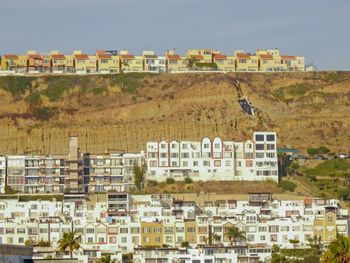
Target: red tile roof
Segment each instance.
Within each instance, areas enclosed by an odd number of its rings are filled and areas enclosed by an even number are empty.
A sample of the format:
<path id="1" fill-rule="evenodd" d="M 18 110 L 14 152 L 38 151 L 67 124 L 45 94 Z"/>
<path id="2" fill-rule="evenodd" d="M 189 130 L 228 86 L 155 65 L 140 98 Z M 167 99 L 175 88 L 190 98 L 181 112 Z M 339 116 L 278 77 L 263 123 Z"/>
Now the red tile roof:
<path id="1" fill-rule="evenodd" d="M 112 55 L 108 54 L 99 54 L 97 55 L 99 59 L 111 59 L 112 57 Z"/>
<path id="2" fill-rule="evenodd" d="M 134 59 L 134 55 L 128 54 L 123 54 L 125 55 L 121 55 L 119 56 L 123 59 Z"/>
<path id="3" fill-rule="evenodd" d="M 214 54 L 214 59 L 225 59 L 228 57 L 226 55 L 222 54 L 216 54 L 215 56 Z"/>
<path id="4" fill-rule="evenodd" d="M 281 59 L 284 60 L 296 60 L 296 57 L 294 56 L 281 56 Z"/>
<path id="5" fill-rule="evenodd" d="M 27 56 L 31 59 L 43 59 L 43 57 L 41 55 L 37 54 L 31 54 Z"/>
<path id="6" fill-rule="evenodd" d="M 65 59 L 65 55 L 61 54 L 53 54 L 51 55 L 52 59 Z"/>
<path id="7" fill-rule="evenodd" d="M 250 55 L 248 54 L 241 53 L 237 53 L 237 57 L 239 58 L 243 58 L 250 59 Z"/>
<path id="8" fill-rule="evenodd" d="M 157 55 L 144 55 L 145 58 L 152 59 L 157 59 L 158 58 Z"/>
<path id="9" fill-rule="evenodd" d="M 18 55 L 12 54 L 5 54 L 2 56 L 6 59 L 18 59 Z"/>
<path id="10" fill-rule="evenodd" d="M 169 59 L 175 60 L 179 60 L 182 58 L 180 56 L 176 54 L 177 55 L 171 55 L 169 54 L 165 56 Z"/>
<path id="11" fill-rule="evenodd" d="M 273 56 L 269 54 L 261 54 L 259 55 L 261 59 L 266 59 L 264 60 L 273 59 Z"/>
<path id="12" fill-rule="evenodd" d="M 73 56 L 77 59 L 88 59 L 88 55 L 86 54 L 77 54 Z"/>

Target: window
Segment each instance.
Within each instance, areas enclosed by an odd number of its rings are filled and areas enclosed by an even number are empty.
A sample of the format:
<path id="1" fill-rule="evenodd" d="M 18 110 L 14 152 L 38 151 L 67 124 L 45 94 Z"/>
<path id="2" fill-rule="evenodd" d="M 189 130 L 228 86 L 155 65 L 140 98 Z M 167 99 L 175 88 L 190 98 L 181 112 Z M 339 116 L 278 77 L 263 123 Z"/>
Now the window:
<path id="1" fill-rule="evenodd" d="M 128 228 L 120 228 L 119 232 L 122 234 L 127 234 L 128 232 Z"/>
<path id="2" fill-rule="evenodd" d="M 247 160 L 246 163 L 246 167 L 253 167 L 253 161 L 251 160 Z"/>
<path id="3" fill-rule="evenodd" d="M 210 166 L 210 161 L 203 161 L 203 166 L 208 167 Z"/>
<path id="4" fill-rule="evenodd" d="M 269 141 L 275 141 L 275 135 L 271 134 L 267 134 L 269 135 L 266 135 L 266 140 Z"/>
<path id="5" fill-rule="evenodd" d="M 275 144 L 267 144 L 267 146 L 266 144 L 267 148 L 266 146 L 267 150 L 275 150 Z"/>
<path id="6" fill-rule="evenodd" d="M 181 153 L 181 158 L 189 158 L 189 153 Z"/>
<path id="7" fill-rule="evenodd" d="M 255 141 L 264 141 L 264 135 L 257 134 L 255 137 Z"/>
<path id="8" fill-rule="evenodd" d="M 264 144 L 256 144 L 256 150 L 264 150 Z"/>
<path id="9" fill-rule="evenodd" d="M 230 160 L 226 160 L 225 162 L 225 166 L 231 166 L 231 161 Z"/>
<path id="10" fill-rule="evenodd" d="M 205 143 L 203 147 L 205 148 L 203 149 L 209 149 L 209 144 Z"/>
<path id="11" fill-rule="evenodd" d="M 87 242 L 88 243 L 93 243 L 93 238 L 92 237 L 88 237 Z"/>
<path id="12" fill-rule="evenodd" d="M 179 154 L 177 153 L 171 153 L 171 158 L 178 158 L 179 156 Z"/>
<path id="13" fill-rule="evenodd" d="M 215 149 L 220 149 L 220 143 L 215 143 L 214 146 Z"/>
<path id="14" fill-rule="evenodd" d="M 256 158 L 264 158 L 265 154 L 262 152 L 257 152 L 256 154 Z"/>
<path id="15" fill-rule="evenodd" d="M 103 237 L 100 237 L 99 239 L 99 243 L 104 243 L 105 242 Z"/>
<path id="16" fill-rule="evenodd" d="M 219 167 L 221 166 L 221 161 L 219 160 L 215 160 L 214 162 L 214 166 Z"/>
<path id="17" fill-rule="evenodd" d="M 275 158 L 276 157 L 275 153 L 266 153 L 266 157 L 269 158 Z"/>
<path id="18" fill-rule="evenodd" d="M 198 166 L 198 161 L 194 161 L 193 164 L 193 166 Z"/>
<path id="19" fill-rule="evenodd" d="M 93 234 L 94 232 L 94 228 L 87 228 L 86 231 L 87 234 Z"/>
<path id="20" fill-rule="evenodd" d="M 187 232 L 191 233 L 195 233 L 195 227 L 187 227 Z"/>

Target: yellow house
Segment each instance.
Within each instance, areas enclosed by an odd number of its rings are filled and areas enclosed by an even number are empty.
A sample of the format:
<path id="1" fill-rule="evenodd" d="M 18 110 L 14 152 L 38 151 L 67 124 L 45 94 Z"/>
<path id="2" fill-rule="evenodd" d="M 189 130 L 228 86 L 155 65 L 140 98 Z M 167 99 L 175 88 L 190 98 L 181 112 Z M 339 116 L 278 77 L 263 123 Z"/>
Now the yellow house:
<path id="1" fill-rule="evenodd" d="M 73 66 L 75 70 L 76 73 L 87 73 L 87 68 L 88 68 L 90 64 L 89 57 L 87 54 L 83 54 L 82 51 L 74 51 L 73 54 Z"/>
<path id="2" fill-rule="evenodd" d="M 165 55 L 166 65 L 166 71 L 169 72 L 183 72 L 188 71 L 187 59 L 185 58 L 183 58 L 179 55 L 174 52 L 176 51 L 167 51 Z"/>
<path id="3" fill-rule="evenodd" d="M 97 67 L 97 71 L 101 73 L 119 73 L 119 56 L 110 54 L 103 50 L 98 50 L 96 54 Z"/>
<path id="4" fill-rule="evenodd" d="M 75 58 L 74 54 L 72 55 L 65 55 L 66 60 L 65 65 L 65 69 L 66 73 L 74 73 L 76 72 L 75 67 Z"/>
<path id="5" fill-rule="evenodd" d="M 147 247 L 162 247 L 163 243 L 163 223 L 161 222 L 141 222 L 141 245 Z"/>
<path id="6" fill-rule="evenodd" d="M 315 220 L 314 221 L 314 236 L 320 236 L 322 241 L 329 242 L 330 242 L 336 238 L 337 231 L 336 228 L 336 214 L 332 212 L 327 212 L 323 215 L 317 216 Z"/>
<path id="7" fill-rule="evenodd" d="M 275 71 L 276 65 L 275 66 L 275 61 L 272 55 L 268 54 L 260 54 L 259 57 L 259 71 L 267 72 L 274 71 Z"/>
<path id="8" fill-rule="evenodd" d="M 235 57 L 233 56 L 227 56 L 223 54 L 217 54 L 213 55 L 213 63 L 215 63 L 217 67 L 217 70 L 222 71 L 235 71 Z"/>
<path id="9" fill-rule="evenodd" d="M 185 221 L 185 241 L 186 241 L 190 244 L 196 244 L 197 240 L 197 236 L 196 231 L 197 224 L 196 224 L 195 220 L 191 220 L 189 221 Z"/>
<path id="10" fill-rule="evenodd" d="M 54 73 L 65 73 L 66 67 L 66 57 L 64 54 L 60 54 L 59 51 L 52 51 L 50 52 L 51 60 L 51 72 Z"/>
<path id="11" fill-rule="evenodd" d="M 18 67 L 18 55 L 12 54 L 6 54 L 1 57 L 1 70 L 12 71 L 16 71 Z"/>
<path id="12" fill-rule="evenodd" d="M 120 68 L 121 72 L 142 72 L 143 70 L 143 57 L 141 56 L 135 56 L 129 53 L 130 52 L 126 50 L 122 50 L 121 52 L 120 50 Z"/>
<path id="13" fill-rule="evenodd" d="M 194 59 L 199 62 L 202 63 L 212 63 L 213 61 L 213 55 L 222 53 L 218 50 L 204 49 L 188 49 L 186 55 L 188 59 Z"/>
<path id="14" fill-rule="evenodd" d="M 239 51 L 235 51 L 236 63 L 236 71 L 252 71 L 250 72 L 258 71 L 259 67 L 258 61 L 259 57 L 257 55 L 253 55 L 246 53 L 245 53 L 241 50 L 237 50 Z"/>

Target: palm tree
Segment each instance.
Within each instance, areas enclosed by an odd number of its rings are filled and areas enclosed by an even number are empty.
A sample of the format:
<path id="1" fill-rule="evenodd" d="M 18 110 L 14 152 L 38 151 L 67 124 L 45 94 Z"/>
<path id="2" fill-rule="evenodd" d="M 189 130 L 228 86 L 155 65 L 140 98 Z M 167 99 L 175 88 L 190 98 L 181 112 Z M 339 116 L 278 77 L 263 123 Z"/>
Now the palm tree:
<path id="1" fill-rule="evenodd" d="M 104 254 L 102 257 L 97 263 L 116 263 L 116 260 L 115 259 L 111 259 L 111 254 Z"/>
<path id="2" fill-rule="evenodd" d="M 225 235 L 230 239 L 232 245 L 232 241 L 236 242 L 239 241 L 244 240 L 246 239 L 245 234 L 246 233 L 242 231 L 238 228 L 234 226 L 228 229 Z"/>
<path id="3" fill-rule="evenodd" d="M 212 239 L 213 237 L 214 244 L 215 244 L 221 240 L 221 237 L 215 233 L 214 232 Z"/>
<path id="4" fill-rule="evenodd" d="M 76 232 L 74 231 L 71 231 L 63 233 L 63 237 L 58 241 L 58 247 L 60 251 L 64 252 L 68 249 L 70 253 L 70 257 L 73 258 L 73 252 L 74 250 L 78 250 L 80 247 L 79 240 L 81 236 L 76 236 Z"/>
<path id="5" fill-rule="evenodd" d="M 350 238 L 349 236 L 345 236 L 337 235 L 337 238 L 331 242 L 331 243 L 323 254 L 321 258 L 321 262 L 328 263 L 346 263 L 350 262 Z"/>

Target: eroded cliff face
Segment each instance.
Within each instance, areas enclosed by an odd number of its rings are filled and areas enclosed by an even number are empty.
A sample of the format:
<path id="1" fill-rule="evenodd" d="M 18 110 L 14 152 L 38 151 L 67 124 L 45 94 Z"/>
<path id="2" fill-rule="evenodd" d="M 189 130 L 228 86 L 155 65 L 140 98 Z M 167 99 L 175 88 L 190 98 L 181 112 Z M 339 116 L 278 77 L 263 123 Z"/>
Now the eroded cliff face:
<path id="1" fill-rule="evenodd" d="M 335 151 L 349 151 L 350 145 L 350 72 L 323 72 L 319 73 L 289 73 L 267 74 L 240 73 L 224 74 L 168 74 L 160 75 L 130 74 L 114 76 L 61 76 L 21 77 L 0 77 L 0 154 L 19 154 L 31 151 L 46 153 L 63 153 L 67 151 L 69 134 L 79 135 L 79 143 L 81 151 L 101 153 L 108 149 L 135 151 L 144 149 L 146 141 L 175 138 L 191 140 L 217 136 L 231 140 L 245 140 L 251 138 L 253 131 L 270 130 L 278 132 L 279 147 L 285 146 L 304 149 L 310 146 L 324 145 Z M 239 79 L 243 93 L 259 111 L 258 117 L 252 117 L 244 113 L 237 102 L 238 95 L 233 83 Z"/>

